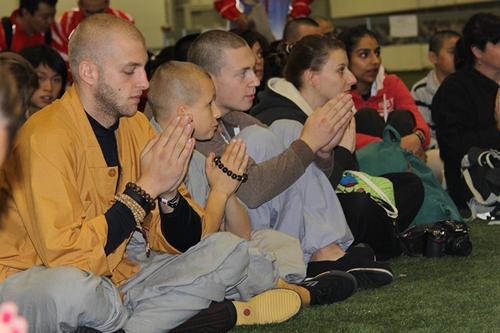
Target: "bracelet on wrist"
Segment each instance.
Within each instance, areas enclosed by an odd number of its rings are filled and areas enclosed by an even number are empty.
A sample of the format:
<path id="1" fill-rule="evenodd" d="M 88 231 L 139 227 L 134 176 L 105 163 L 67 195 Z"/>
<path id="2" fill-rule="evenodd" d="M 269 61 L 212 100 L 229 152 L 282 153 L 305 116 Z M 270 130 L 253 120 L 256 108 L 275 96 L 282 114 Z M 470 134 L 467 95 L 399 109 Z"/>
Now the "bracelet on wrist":
<path id="1" fill-rule="evenodd" d="M 130 209 L 133 215 L 136 222 L 136 228 L 141 231 L 141 233 L 143 236 L 146 244 L 145 249 L 147 258 L 149 257 L 151 252 L 149 241 L 149 239 L 147 235 L 147 231 L 143 227 L 143 223 L 147 213 L 141 205 L 133 198 L 125 193 L 115 195 L 115 201 L 120 202 Z"/>
<path id="2" fill-rule="evenodd" d="M 175 194 L 174 198 L 173 198 L 169 200 L 159 197 L 160 202 L 164 205 L 168 206 L 174 209 L 177 208 L 177 207 L 179 203 L 180 194 L 177 190 L 176 196 Z"/>
<path id="3" fill-rule="evenodd" d="M 145 211 L 140 205 L 140 204 L 131 197 L 126 194 L 122 193 L 124 194 L 119 194 L 115 196 L 115 200 L 122 203 L 123 204 L 128 208 L 129 208 L 133 215 L 137 225 L 137 227 L 141 227 L 144 220 L 146 216 L 146 212 Z"/>
<path id="4" fill-rule="evenodd" d="M 423 145 L 425 141 L 425 137 L 424 136 L 420 131 L 417 131 L 413 133 L 419 138 L 421 145 Z"/>
<path id="5" fill-rule="evenodd" d="M 244 173 L 242 174 L 244 175 L 238 175 L 232 171 L 227 168 L 220 160 L 221 157 L 220 156 L 216 156 L 214 159 L 215 164 L 216 164 L 221 171 L 226 174 L 234 180 L 240 181 L 243 183 L 245 183 L 248 179 L 248 174 Z"/>
<path id="6" fill-rule="evenodd" d="M 153 210 L 155 209 L 156 205 L 155 199 L 151 197 L 148 193 L 135 183 L 131 182 L 127 183 L 125 191 L 123 193 L 129 196 L 133 199 L 143 208 L 147 215 Z"/>

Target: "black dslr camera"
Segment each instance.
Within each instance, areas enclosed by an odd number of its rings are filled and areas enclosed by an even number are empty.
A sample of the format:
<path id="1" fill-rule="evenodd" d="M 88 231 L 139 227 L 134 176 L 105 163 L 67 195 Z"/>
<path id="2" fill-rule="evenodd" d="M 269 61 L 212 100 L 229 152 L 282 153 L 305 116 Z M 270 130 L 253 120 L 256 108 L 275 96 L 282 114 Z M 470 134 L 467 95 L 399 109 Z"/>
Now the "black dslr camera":
<path id="1" fill-rule="evenodd" d="M 461 221 L 449 220 L 438 221 L 434 224 L 425 224 L 415 225 L 399 235 L 400 242 L 403 250 L 406 254 L 413 256 L 422 254 L 430 258 L 434 258 L 441 257 L 445 255 L 450 255 L 469 256 L 472 250 L 472 244 L 469 239 L 469 228 L 467 224 Z"/>
<path id="2" fill-rule="evenodd" d="M 437 221 L 432 227 L 427 227 L 424 232 L 423 254 L 430 258 L 442 257 L 447 254 L 450 255 L 469 256 L 472 250 L 472 244 L 469 239 L 469 228 L 466 223 L 452 220 Z"/>

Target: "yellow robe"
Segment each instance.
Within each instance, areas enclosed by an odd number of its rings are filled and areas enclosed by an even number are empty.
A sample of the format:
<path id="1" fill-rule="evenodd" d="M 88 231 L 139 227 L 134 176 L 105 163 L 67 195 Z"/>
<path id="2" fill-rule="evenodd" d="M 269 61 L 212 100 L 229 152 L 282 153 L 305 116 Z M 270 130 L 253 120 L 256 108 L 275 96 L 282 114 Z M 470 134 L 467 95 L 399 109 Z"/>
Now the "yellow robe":
<path id="1" fill-rule="evenodd" d="M 138 265 L 126 259 L 125 249 L 129 239 L 125 240 L 114 252 L 106 256 L 104 249 L 107 239 L 107 223 L 103 214 L 113 205 L 115 194 L 123 191 L 127 182 L 135 182 L 140 176 L 140 154 L 145 145 L 155 134 L 146 117 L 139 112 L 132 117 L 122 117 L 116 133 L 121 169 L 120 179 L 117 190 L 118 167 L 108 167 L 98 142 L 73 86 L 62 98 L 30 117 L 20 130 L 14 142 L 13 149 L 0 174 L 0 201 L 4 207 L 0 215 L 0 282 L 11 275 L 37 265 L 43 265 L 50 268 L 62 265 L 75 266 L 98 275 L 109 277 L 118 286 L 138 271 Z M 146 219 L 144 225 L 149 230 L 150 246 L 154 250 L 175 254 L 181 253 L 168 243 L 162 235 L 158 207 Z M 178 189 L 202 218 L 204 235 L 206 230 L 203 210 L 191 200 L 187 190 L 182 184 Z"/>

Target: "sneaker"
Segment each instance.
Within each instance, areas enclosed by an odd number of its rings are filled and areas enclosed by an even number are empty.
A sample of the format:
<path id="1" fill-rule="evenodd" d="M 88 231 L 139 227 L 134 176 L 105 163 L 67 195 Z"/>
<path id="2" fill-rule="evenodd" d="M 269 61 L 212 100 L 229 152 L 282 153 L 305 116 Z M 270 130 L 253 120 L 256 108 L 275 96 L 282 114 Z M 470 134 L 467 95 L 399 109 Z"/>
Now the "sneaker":
<path id="1" fill-rule="evenodd" d="M 169 332 L 178 333 L 183 332 L 187 333 L 191 332 L 210 333 L 226 332 L 230 330 L 235 326 L 237 319 L 236 309 L 231 300 L 225 300 L 222 302 L 217 302 L 213 301 L 208 308 L 201 311 L 196 315 Z"/>
<path id="2" fill-rule="evenodd" d="M 300 295 L 295 291 L 288 289 L 272 289 L 253 297 L 247 302 L 233 301 L 237 314 L 237 320 L 236 325 L 247 325 L 258 324 L 279 323 L 284 322 L 291 319 L 297 315 L 301 310 L 302 302 Z"/>
<path id="3" fill-rule="evenodd" d="M 388 284 L 393 281 L 393 276 L 391 268 L 387 264 L 371 260 L 355 255 L 352 253 L 346 253 L 343 257 L 335 261 L 327 261 L 309 262 L 307 269 L 307 276 L 309 277 L 316 276 L 322 272 L 334 270 L 340 270 L 352 274 L 357 280 L 358 287 L 363 289 L 380 287 Z"/>
<path id="4" fill-rule="evenodd" d="M 341 271 L 329 271 L 307 279 L 300 283 L 298 285 L 303 287 L 309 291 L 311 299 L 310 306 L 329 304 L 347 299 L 349 297 L 354 293 L 357 287 L 357 283 L 356 279 L 352 274 Z"/>

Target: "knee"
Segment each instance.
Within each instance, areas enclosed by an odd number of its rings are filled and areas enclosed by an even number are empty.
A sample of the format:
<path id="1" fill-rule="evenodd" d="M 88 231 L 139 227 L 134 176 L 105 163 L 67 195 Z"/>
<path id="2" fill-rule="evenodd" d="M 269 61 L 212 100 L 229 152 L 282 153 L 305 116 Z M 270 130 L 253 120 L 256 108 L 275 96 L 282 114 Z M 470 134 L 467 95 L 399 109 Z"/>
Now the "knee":
<path id="1" fill-rule="evenodd" d="M 47 269 L 43 278 L 43 287 L 38 288 L 38 292 L 42 298 L 49 299 L 59 299 L 63 298 L 69 301 L 73 300 L 85 304 L 86 298 L 94 294 L 101 282 L 102 278 L 92 273 L 87 272 L 75 267 L 62 266 L 58 267 Z"/>

